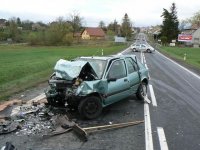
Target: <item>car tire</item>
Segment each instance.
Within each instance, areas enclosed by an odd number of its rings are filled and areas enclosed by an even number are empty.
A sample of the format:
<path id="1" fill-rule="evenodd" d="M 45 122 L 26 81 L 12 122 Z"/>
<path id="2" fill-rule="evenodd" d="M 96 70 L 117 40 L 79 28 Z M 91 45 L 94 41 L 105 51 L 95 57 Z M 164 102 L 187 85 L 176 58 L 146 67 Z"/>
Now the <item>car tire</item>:
<path id="1" fill-rule="evenodd" d="M 137 49 L 133 48 L 133 52 L 136 52 L 136 50 Z"/>
<path id="2" fill-rule="evenodd" d="M 151 53 L 151 50 L 149 49 L 145 50 L 149 53 Z"/>
<path id="3" fill-rule="evenodd" d="M 87 97 L 79 103 L 78 108 L 78 110 L 82 118 L 91 119 L 97 118 L 101 113 L 103 108 L 101 102 L 100 98 L 99 98 L 96 96 L 91 96 Z"/>
<path id="4" fill-rule="evenodd" d="M 147 94 L 147 84 L 144 82 L 142 82 L 138 88 L 136 95 L 136 97 L 140 100 L 144 100 L 144 98 Z"/>

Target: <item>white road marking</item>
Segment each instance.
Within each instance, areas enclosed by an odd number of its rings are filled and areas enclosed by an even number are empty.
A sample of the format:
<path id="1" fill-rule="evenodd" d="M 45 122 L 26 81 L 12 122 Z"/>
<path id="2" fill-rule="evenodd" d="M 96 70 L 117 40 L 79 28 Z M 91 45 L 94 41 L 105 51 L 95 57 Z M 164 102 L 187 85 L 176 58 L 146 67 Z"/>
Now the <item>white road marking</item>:
<path id="1" fill-rule="evenodd" d="M 153 142 L 152 135 L 151 122 L 150 118 L 149 105 L 148 103 L 144 103 L 144 112 L 145 128 L 145 146 L 146 148 L 144 149 L 149 150 L 153 150 Z M 144 65 L 144 55 L 141 51 L 141 61 Z"/>
<path id="2" fill-rule="evenodd" d="M 145 144 L 146 150 L 153 150 L 153 144 L 152 135 L 151 122 L 150 117 L 149 106 L 146 102 L 144 105 L 144 113 L 145 127 Z"/>
<path id="3" fill-rule="evenodd" d="M 148 69 L 147 64 L 145 64 L 146 69 Z"/>
<path id="4" fill-rule="evenodd" d="M 145 63 L 144 64 L 146 68 L 147 69 L 148 69 L 147 62 L 146 64 L 146 59 L 144 53 L 141 54 L 143 54 L 143 58 Z M 148 76 L 150 81 L 150 75 L 148 71 Z"/>
<path id="5" fill-rule="evenodd" d="M 116 55 L 121 55 L 127 51 L 131 50 L 130 49 L 130 47 L 127 48 L 121 52 L 120 52 Z"/>
<path id="6" fill-rule="evenodd" d="M 142 65 L 143 63 L 143 56 L 141 51 L 140 56 Z"/>
<path id="7" fill-rule="evenodd" d="M 176 62 L 172 60 L 164 55 L 157 51 L 157 53 L 158 53 L 165 58 L 177 65 L 181 68 L 188 72 L 197 78 L 200 79 L 200 76 L 193 72 L 182 66 Z"/>
<path id="8" fill-rule="evenodd" d="M 168 147 L 165 135 L 164 130 L 162 127 L 157 127 L 157 131 L 159 139 L 160 145 L 161 150 L 168 150 Z"/>
<path id="9" fill-rule="evenodd" d="M 149 84 L 149 88 L 151 97 L 152 105 L 156 107 L 157 107 L 157 103 L 154 92 L 153 87 L 153 86 Z"/>
<path id="10" fill-rule="evenodd" d="M 144 54 L 143 52 L 144 63 L 146 64 L 146 59 Z"/>

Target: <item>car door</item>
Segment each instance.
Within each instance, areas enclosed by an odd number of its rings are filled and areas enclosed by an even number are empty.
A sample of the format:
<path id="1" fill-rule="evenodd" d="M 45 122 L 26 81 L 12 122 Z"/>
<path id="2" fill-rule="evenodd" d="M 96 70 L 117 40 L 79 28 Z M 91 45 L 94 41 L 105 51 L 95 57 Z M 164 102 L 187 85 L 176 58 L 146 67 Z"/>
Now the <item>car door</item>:
<path id="1" fill-rule="evenodd" d="M 136 50 L 140 50 L 140 45 L 136 45 Z"/>
<path id="2" fill-rule="evenodd" d="M 106 101 L 105 99 L 105 104 L 108 105 L 115 102 L 120 100 L 126 97 L 129 93 L 130 86 L 128 82 L 126 66 L 125 65 L 125 61 L 122 59 L 118 60 L 116 60 L 111 63 L 113 64 L 111 64 L 107 74 L 106 77 L 108 81 L 108 87 L 106 97 L 107 95 Z M 110 81 L 111 80 L 113 81 Z"/>
<path id="3" fill-rule="evenodd" d="M 147 47 L 143 44 L 141 44 L 141 50 L 145 50 L 146 48 Z"/>
<path id="4" fill-rule="evenodd" d="M 128 72 L 128 76 L 127 76 L 129 81 L 130 87 L 130 94 L 136 93 L 139 86 L 140 80 L 138 72 L 138 68 L 136 62 L 132 59 L 134 58 L 128 57 L 126 58 L 125 59 L 126 63 Z"/>

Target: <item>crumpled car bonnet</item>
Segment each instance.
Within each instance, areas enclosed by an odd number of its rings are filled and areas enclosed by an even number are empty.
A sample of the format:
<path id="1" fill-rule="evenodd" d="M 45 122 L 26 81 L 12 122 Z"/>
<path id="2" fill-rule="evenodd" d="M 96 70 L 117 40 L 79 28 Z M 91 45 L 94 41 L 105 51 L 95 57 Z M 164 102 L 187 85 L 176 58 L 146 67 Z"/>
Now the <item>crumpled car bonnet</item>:
<path id="1" fill-rule="evenodd" d="M 86 67 L 90 67 L 90 70 L 91 68 L 93 74 L 98 78 L 98 77 L 89 62 L 80 60 L 74 61 L 69 61 L 62 59 L 58 60 L 55 66 L 54 69 L 56 73 L 56 77 L 61 78 L 67 80 L 73 80 L 73 79 L 78 77 L 85 66 Z"/>

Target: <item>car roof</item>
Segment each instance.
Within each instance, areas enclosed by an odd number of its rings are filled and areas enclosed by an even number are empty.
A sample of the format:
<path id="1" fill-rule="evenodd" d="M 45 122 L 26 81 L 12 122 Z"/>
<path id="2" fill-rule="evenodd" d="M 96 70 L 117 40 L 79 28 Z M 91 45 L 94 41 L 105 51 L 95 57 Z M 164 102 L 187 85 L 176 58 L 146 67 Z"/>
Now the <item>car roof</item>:
<path id="1" fill-rule="evenodd" d="M 78 58 L 92 59 L 104 60 L 108 61 L 106 60 L 117 59 L 124 58 L 132 56 L 130 57 L 135 58 L 135 55 L 109 55 L 107 56 L 92 56 L 84 57 L 80 57 Z"/>

